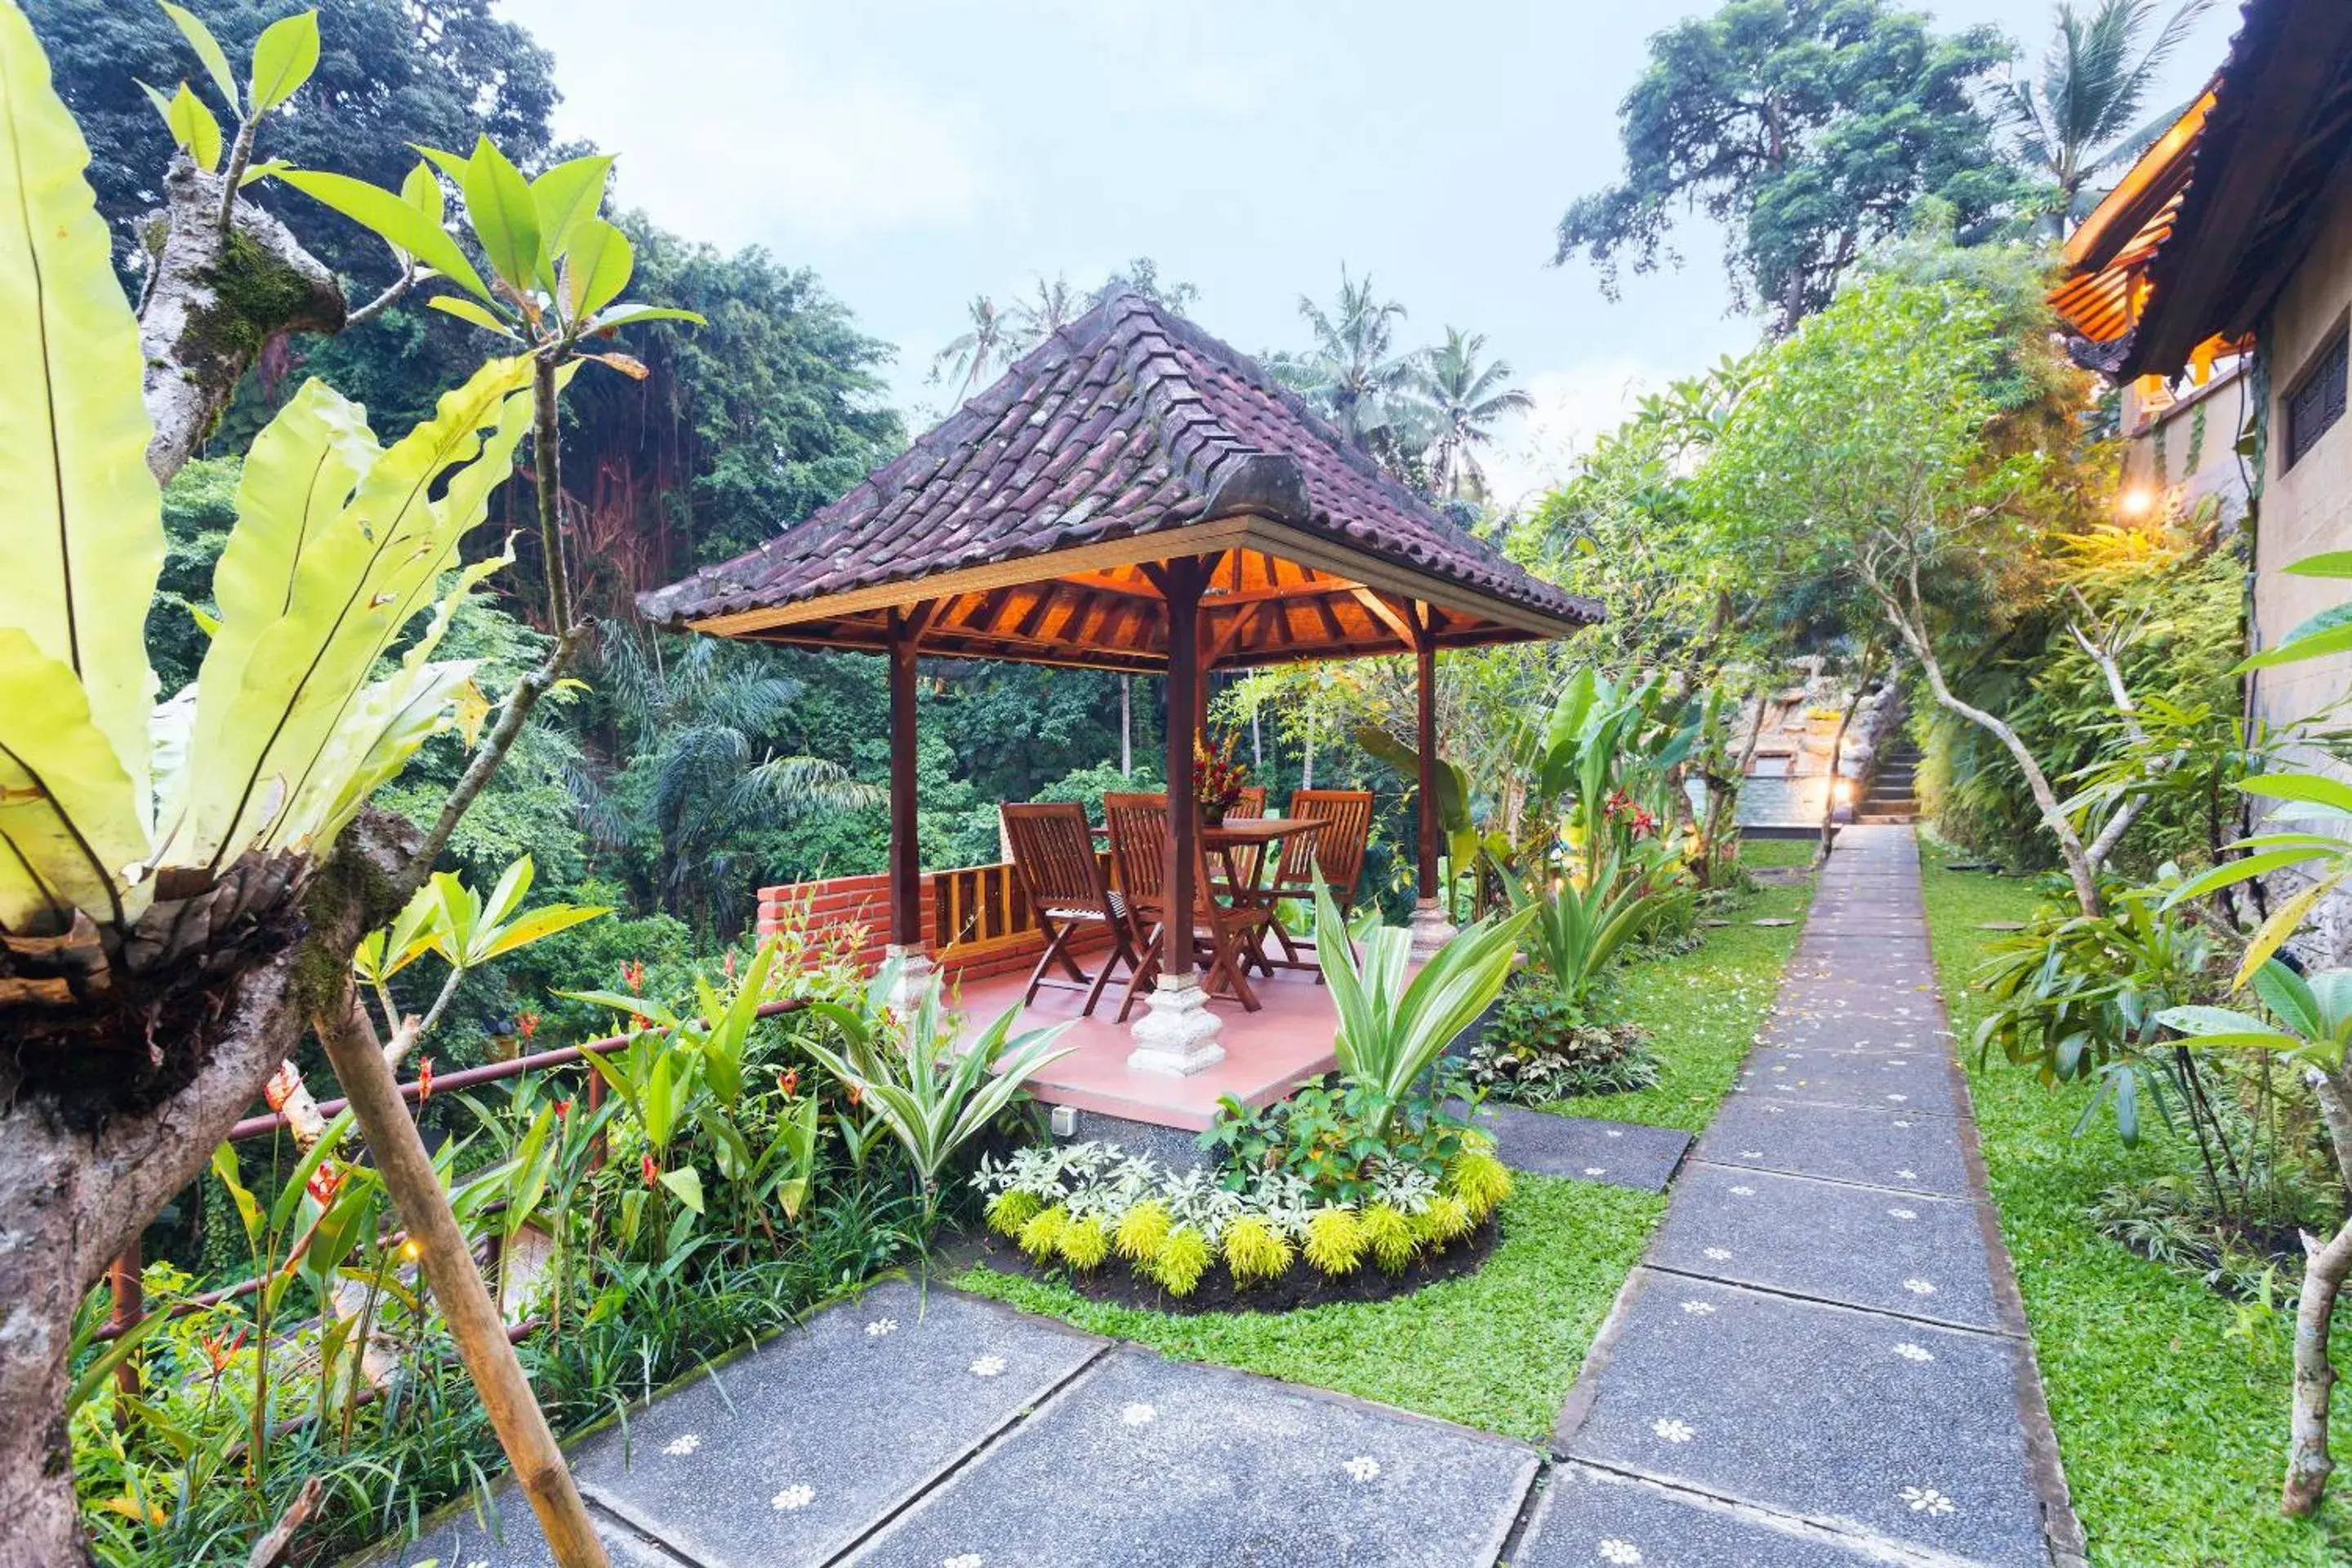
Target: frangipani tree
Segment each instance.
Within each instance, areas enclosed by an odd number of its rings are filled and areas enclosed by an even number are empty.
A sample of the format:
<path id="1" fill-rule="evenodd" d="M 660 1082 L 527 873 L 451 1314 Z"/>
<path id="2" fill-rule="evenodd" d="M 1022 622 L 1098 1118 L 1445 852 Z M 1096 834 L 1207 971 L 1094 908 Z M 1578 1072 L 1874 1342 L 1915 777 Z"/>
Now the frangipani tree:
<path id="1" fill-rule="evenodd" d="M 407 284 L 442 275 L 490 298 L 477 312 L 524 352 L 489 362 L 404 438 L 382 444 L 357 406 L 316 382 L 302 387 L 253 446 L 214 587 L 220 613 L 194 685 L 161 701 L 142 637 L 163 548 L 158 486 L 193 449 L 263 343 L 289 330 L 336 330 L 350 317 L 330 275 L 236 191 L 268 164 L 212 175 L 218 134 L 176 94 L 163 104 L 180 142 L 139 311 L 124 298 L 84 171 L 89 155 L 16 0 L 0 0 L 0 475 L 14 509 L 0 536 L 0 1568 L 84 1559 L 63 1415 L 71 1319 L 80 1298 L 279 1071 L 306 1025 L 317 1027 L 558 1562 L 602 1566 L 604 1557 L 471 1261 L 352 983 L 362 935 L 402 909 L 577 645 L 557 533 L 556 400 L 588 334 L 655 314 L 615 303 L 631 270 L 627 244 L 598 218 L 605 161 L 574 161 L 528 183 L 488 147 L 440 163 L 459 180 L 490 282 L 442 226 L 440 178 L 429 167 L 397 195 L 329 184 L 402 250 Z M 497 721 L 471 734 L 491 699 L 460 702 L 473 668 L 432 657 L 457 602 L 508 554 L 466 564 L 461 552 L 530 436 L 556 646 L 547 663 L 495 700 Z M 314 26 L 270 29 L 244 88 L 193 15 L 173 12 L 239 119 L 236 159 L 251 153 L 253 123 L 299 89 L 316 51 Z M 477 742 L 467 773 L 425 837 L 364 806 L 427 735 L 455 723 Z"/>

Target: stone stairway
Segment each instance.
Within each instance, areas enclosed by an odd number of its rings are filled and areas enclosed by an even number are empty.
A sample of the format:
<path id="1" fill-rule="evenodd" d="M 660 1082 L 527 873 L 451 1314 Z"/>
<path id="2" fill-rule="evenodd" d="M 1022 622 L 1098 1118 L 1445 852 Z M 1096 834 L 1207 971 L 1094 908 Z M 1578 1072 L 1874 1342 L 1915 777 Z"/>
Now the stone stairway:
<path id="1" fill-rule="evenodd" d="M 1887 752 L 1880 761 L 1856 815 L 1859 824 L 1887 825 L 1907 824 L 1916 821 L 1920 813 L 1914 791 L 1915 773 L 1920 752 L 1907 739 Z"/>

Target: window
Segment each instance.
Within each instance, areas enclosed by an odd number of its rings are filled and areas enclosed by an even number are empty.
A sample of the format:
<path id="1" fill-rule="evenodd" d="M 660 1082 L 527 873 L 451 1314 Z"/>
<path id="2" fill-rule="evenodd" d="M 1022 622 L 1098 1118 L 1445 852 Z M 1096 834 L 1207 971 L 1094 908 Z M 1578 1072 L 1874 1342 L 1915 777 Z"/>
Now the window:
<path id="1" fill-rule="evenodd" d="M 2320 349 L 2284 400 L 2284 469 L 2292 468 L 2346 412 L 2347 373 L 2347 335 L 2346 326 L 2339 324 L 2327 342 Z"/>

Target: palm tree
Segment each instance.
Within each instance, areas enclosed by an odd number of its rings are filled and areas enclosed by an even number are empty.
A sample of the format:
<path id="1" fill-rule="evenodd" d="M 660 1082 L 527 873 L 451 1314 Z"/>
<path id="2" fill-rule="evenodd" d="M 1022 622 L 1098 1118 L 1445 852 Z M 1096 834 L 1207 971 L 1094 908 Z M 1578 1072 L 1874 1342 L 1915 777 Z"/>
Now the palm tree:
<path id="1" fill-rule="evenodd" d="M 961 382 L 955 398 L 959 405 L 987 379 L 991 371 L 1001 367 L 1009 357 L 1006 316 L 988 295 L 975 296 L 969 308 L 971 329 L 955 338 L 934 355 L 929 379 L 936 384 L 951 374 Z"/>
<path id="2" fill-rule="evenodd" d="M 1278 356 L 1271 367 L 1337 426 L 1358 448 L 1370 450 L 1373 436 L 1405 416 L 1404 397 L 1413 379 L 1416 354 L 1393 349 L 1395 324 L 1407 314 L 1401 304 L 1376 299 L 1370 276 L 1352 281 L 1343 266 L 1340 289 L 1330 311 L 1303 295 L 1298 307 L 1316 341 L 1305 354 Z"/>
<path id="3" fill-rule="evenodd" d="M 1083 313 L 1084 306 L 1064 276 L 1058 276 L 1049 282 L 1041 276 L 1036 280 L 1034 297 L 1016 302 L 1011 309 L 1007 355 L 1010 359 L 1025 354 Z"/>
<path id="4" fill-rule="evenodd" d="M 2143 48 L 2137 46 L 2156 22 L 2160 0 L 2094 0 L 2086 14 L 2071 0 L 2061 0 L 2037 80 L 2009 82 L 2003 107 L 2027 161 L 2052 180 L 2055 192 L 2050 218 L 2061 235 L 2088 213 L 2099 193 L 2090 185 L 2095 176 L 2135 160 L 2186 108 L 2183 104 L 2142 124 L 2143 104 L 2163 63 L 2211 6 L 2214 0 L 2182 0 Z"/>
<path id="5" fill-rule="evenodd" d="M 729 906 L 746 884 L 740 846 L 751 834 L 832 812 L 859 811 L 887 804 L 887 791 L 852 779 L 841 764 L 812 756 L 779 754 L 769 739 L 782 729 L 802 688 L 793 680 L 759 671 L 755 657 L 712 638 L 689 638 L 667 659 L 659 644 L 609 621 L 603 626 L 600 650 L 604 687 L 629 736 L 631 782 L 583 793 L 584 822 L 593 841 L 611 849 L 653 839 L 657 846 L 654 894 L 662 907 L 727 936 L 741 911 Z"/>
<path id="6" fill-rule="evenodd" d="M 1481 363 L 1486 336 L 1447 326 L 1445 342 L 1431 350 L 1417 370 L 1421 398 L 1427 404 L 1434 433 L 1426 454 L 1431 491 L 1439 499 L 1485 500 L 1486 480 L 1475 455 L 1478 448 L 1492 445 L 1494 426 L 1506 416 L 1530 412 L 1534 402 L 1524 390 L 1507 385 L 1511 374 L 1509 364 L 1498 359 Z"/>

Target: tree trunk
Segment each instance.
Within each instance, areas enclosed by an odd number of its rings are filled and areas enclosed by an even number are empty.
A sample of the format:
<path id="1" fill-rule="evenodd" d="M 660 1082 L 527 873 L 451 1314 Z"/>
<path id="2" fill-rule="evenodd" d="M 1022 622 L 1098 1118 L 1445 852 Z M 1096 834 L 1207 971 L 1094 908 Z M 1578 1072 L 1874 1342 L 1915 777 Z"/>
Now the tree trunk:
<path id="1" fill-rule="evenodd" d="M 504 1450 L 557 1562 L 563 1568 L 607 1568 L 606 1552 L 587 1515 L 565 1464 L 433 1169 L 433 1164 L 354 988 L 346 984 L 336 1000 L 319 1013 L 312 1022 L 353 1110 L 372 1156 L 419 1255 L 419 1262 Z"/>
<path id="2" fill-rule="evenodd" d="M 2329 1352 L 2334 1305 L 2352 1268 L 2352 1219 L 2325 1244 L 2307 1233 L 2303 1237 L 2306 1261 L 2294 1337 L 2294 1368 L 2290 1445 L 2280 1510 L 2288 1517 L 2307 1517 L 2320 1506 L 2334 1466 L 2329 1446 L 2330 1405 L 2336 1375 Z M 2340 1074 L 2312 1068 L 2305 1075 L 2321 1106 L 2340 1170 L 2352 1170 L 2352 1088 Z"/>
<path id="3" fill-rule="evenodd" d="M 1818 861 L 1825 863 L 1832 852 L 1836 834 L 1835 818 L 1842 779 L 1843 746 L 1866 687 L 1874 675 L 1875 647 L 1866 650 L 1834 733 L 1830 758 L 1827 796 L 1820 826 Z"/>
<path id="4" fill-rule="evenodd" d="M 391 911 L 376 909 L 367 890 L 381 886 L 414 830 L 371 812 L 355 824 L 302 900 L 309 934 L 256 963 L 224 989 L 219 1020 L 188 1083 L 151 1109 L 98 1116 L 22 1078 L 8 1053 L 0 1050 L 0 1568 L 48 1568 L 87 1561 L 64 1415 L 68 1352 L 76 1306 L 167 1199 L 193 1180 L 300 1037 L 305 974 L 341 973 L 362 932 Z"/>

